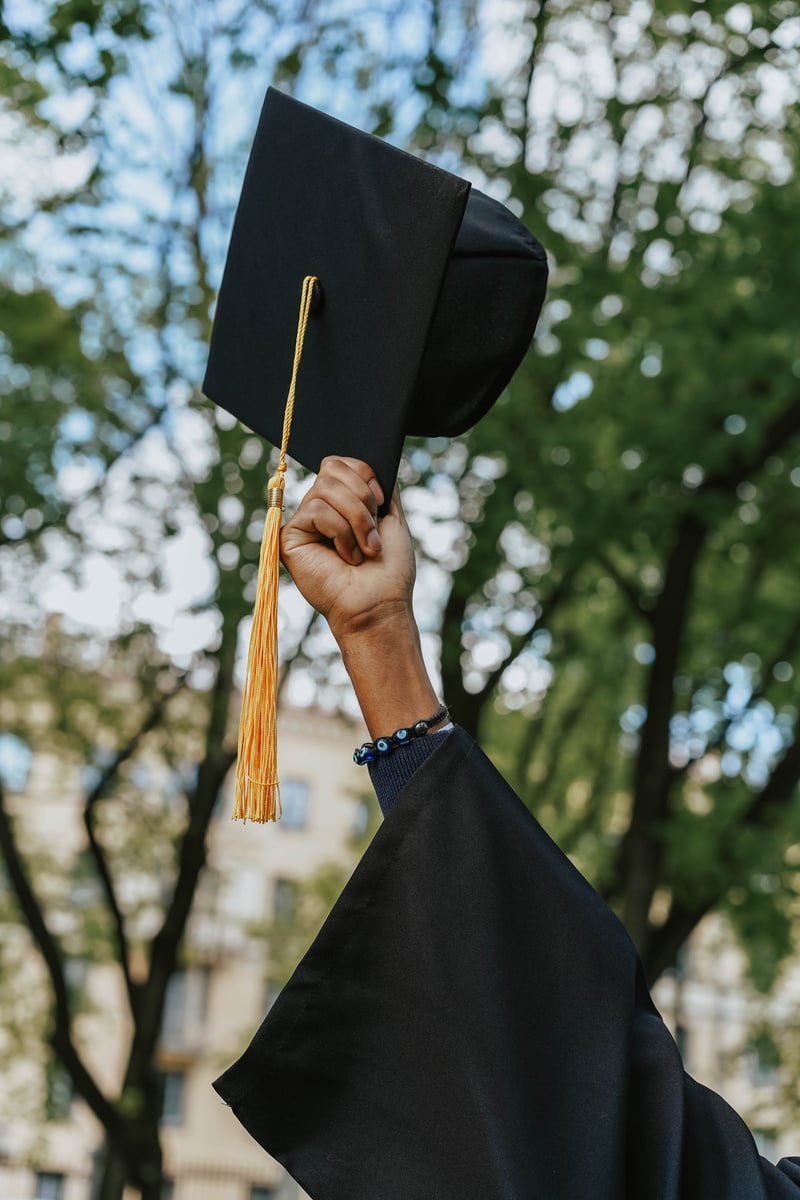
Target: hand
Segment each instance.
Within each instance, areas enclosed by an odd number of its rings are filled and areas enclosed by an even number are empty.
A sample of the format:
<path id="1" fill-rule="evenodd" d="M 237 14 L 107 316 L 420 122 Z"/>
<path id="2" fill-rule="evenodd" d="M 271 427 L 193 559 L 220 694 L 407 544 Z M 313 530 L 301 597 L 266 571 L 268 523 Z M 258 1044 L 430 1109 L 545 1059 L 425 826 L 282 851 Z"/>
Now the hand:
<path id="1" fill-rule="evenodd" d="M 413 547 L 396 489 L 386 516 L 376 522 L 376 512 L 384 497 L 371 468 L 357 459 L 332 457 L 324 459 L 317 479 L 281 533 L 281 558 L 305 599 L 326 617 L 338 644 L 372 738 L 436 712 L 439 702 L 426 671 L 411 603 L 416 570 Z"/>
<path id="2" fill-rule="evenodd" d="M 378 522 L 375 515 L 384 496 L 371 468 L 357 459 L 334 457 L 324 458 L 316 481 L 281 532 L 281 558 L 304 598 L 326 618 L 338 643 L 383 621 L 410 616 L 415 572 L 414 550 L 396 489 L 387 514 Z"/>

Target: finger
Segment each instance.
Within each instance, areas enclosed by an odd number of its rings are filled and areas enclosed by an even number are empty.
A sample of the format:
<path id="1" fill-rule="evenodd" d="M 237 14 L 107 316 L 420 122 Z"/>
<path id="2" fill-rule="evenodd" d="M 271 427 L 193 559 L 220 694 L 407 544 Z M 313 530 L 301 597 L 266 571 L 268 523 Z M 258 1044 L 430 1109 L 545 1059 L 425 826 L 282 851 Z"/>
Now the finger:
<path id="1" fill-rule="evenodd" d="M 306 506 L 305 521 L 306 528 L 322 538 L 332 541 L 337 552 L 343 560 L 357 565 L 364 560 L 351 527 L 345 516 L 321 497 L 313 497 Z"/>
<path id="2" fill-rule="evenodd" d="M 312 489 L 315 495 L 322 498 L 347 520 L 363 553 L 374 557 L 381 549 L 380 537 L 376 527 L 376 501 L 367 484 L 341 462 L 334 467 L 329 468 L 325 475 L 320 475 Z"/>
<path id="3" fill-rule="evenodd" d="M 360 481 L 368 486 L 378 505 L 382 505 L 384 501 L 384 494 L 373 469 L 368 464 L 361 460 L 345 456 L 328 456 L 321 461 L 320 474 L 331 471 L 341 478 L 341 472 L 337 469 L 343 466 L 348 468 L 357 476 Z"/>
<path id="4" fill-rule="evenodd" d="M 323 540 L 333 541 L 335 548 L 345 562 L 362 563 L 365 550 L 374 557 L 378 549 L 373 543 L 377 535 L 372 514 L 336 479 L 329 475 L 317 479 L 286 526 L 284 542 L 288 546 Z M 357 532 L 359 530 L 364 549 L 359 547 Z"/>

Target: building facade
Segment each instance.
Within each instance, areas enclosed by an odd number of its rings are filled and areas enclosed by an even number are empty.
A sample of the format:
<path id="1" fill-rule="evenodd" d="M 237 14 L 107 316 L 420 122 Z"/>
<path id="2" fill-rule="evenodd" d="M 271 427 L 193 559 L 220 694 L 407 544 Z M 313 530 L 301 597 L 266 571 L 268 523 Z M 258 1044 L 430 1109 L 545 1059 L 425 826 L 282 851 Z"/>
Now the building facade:
<path id="1" fill-rule="evenodd" d="M 211 1081 L 242 1052 L 287 975 L 266 951 L 277 930 L 293 927 L 299 896 L 308 894 L 309 880 L 323 878 L 318 905 L 327 905 L 352 868 L 379 815 L 365 772 L 351 764 L 350 749 L 364 733 L 358 725 L 310 710 L 283 712 L 280 731 L 283 818 L 278 824 L 245 826 L 228 820 L 233 798 L 223 789 L 209 835 L 209 866 L 198 892 L 188 933 L 184 967 L 170 981 L 158 1062 L 162 1087 L 161 1123 L 167 1175 L 164 1200 L 300 1200 L 304 1193 L 246 1134 L 212 1089 Z M 744 983 L 742 958 L 723 922 L 712 917 L 697 930 L 679 967 L 660 980 L 655 996 L 692 1074 L 724 1095 L 751 1124 L 763 1153 L 772 1158 L 800 1152 L 800 1125 L 788 1099 L 785 1070 L 769 1052 L 770 1031 L 783 1035 L 793 1030 L 800 1004 L 800 964 L 788 971 L 779 990 L 762 998 Z M 57 1069 L 42 1083 L 40 1064 L 12 1063 L 0 1111 L 0 1200 L 89 1200 L 103 1137 L 95 1120 Z M 112 1094 L 121 1076 L 129 1028 L 119 972 L 110 964 L 89 967 L 82 983 L 90 998 L 81 1029 L 91 1067 Z M 25 791 L 14 798 L 18 809 L 36 813 L 35 827 L 57 838 L 61 853 L 78 854 L 82 844 L 81 789 L 65 787 L 62 764 L 43 758 L 34 762 Z M 44 1116 L 16 1110 L 14 1099 L 28 1083 L 45 1095 Z M 287 954 L 296 962 L 314 931 L 312 923 L 287 943 Z"/>
<path id="2" fill-rule="evenodd" d="M 358 846 L 379 814 L 366 772 L 351 763 L 352 746 L 364 738 L 362 726 L 313 710 L 283 712 L 280 723 L 282 820 L 263 826 L 230 821 L 232 777 L 221 794 L 209 834 L 209 865 L 197 894 L 186 941 L 186 965 L 170 980 L 158 1059 L 162 1091 L 161 1121 L 167 1184 L 164 1200 L 299 1200 L 304 1194 L 246 1133 L 212 1089 L 212 1080 L 243 1051 L 282 982 L 270 977 L 266 935 L 276 921 L 290 922 L 299 890 L 320 870 L 334 864 L 343 883 L 358 858 Z M 90 1200 L 102 1142 L 101 1129 L 82 1101 L 72 1096 L 68 1080 L 58 1072 L 46 1085 L 47 1119 L 15 1115 L 15 1097 L 34 1091 L 41 1064 L 13 1063 L 5 1104 L 0 1097 L 0 1200 Z M 113 966 L 92 966 L 83 982 L 89 997 L 82 1040 L 89 1065 L 112 1094 L 121 1077 L 129 1029 L 120 974 Z M 25 792 L 12 798 L 15 809 L 35 814 L 35 825 L 67 855 L 79 853 L 83 841 L 82 790 L 64 783 L 63 765 L 43 757 L 33 762 Z"/>

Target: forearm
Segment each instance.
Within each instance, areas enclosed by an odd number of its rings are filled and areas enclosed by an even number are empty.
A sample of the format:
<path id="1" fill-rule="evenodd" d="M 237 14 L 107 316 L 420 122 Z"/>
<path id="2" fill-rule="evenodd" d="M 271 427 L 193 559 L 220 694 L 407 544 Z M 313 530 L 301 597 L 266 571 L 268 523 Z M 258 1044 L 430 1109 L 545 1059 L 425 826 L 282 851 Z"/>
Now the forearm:
<path id="1" fill-rule="evenodd" d="M 412 613 L 405 605 L 398 607 L 360 628 L 339 637 L 340 649 L 371 738 L 389 734 L 401 727 L 430 716 L 438 709 L 440 702 L 428 675 L 423 659 L 418 629 Z"/>

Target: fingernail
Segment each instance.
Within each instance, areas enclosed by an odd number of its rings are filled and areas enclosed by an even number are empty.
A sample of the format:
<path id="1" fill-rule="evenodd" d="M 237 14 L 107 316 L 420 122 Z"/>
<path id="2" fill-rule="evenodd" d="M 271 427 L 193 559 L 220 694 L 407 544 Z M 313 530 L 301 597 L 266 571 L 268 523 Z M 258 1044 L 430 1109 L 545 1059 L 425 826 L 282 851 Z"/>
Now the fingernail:
<path id="1" fill-rule="evenodd" d="M 363 555 L 361 551 L 356 546 L 351 553 L 351 561 L 357 565 L 363 562 Z"/>
<path id="2" fill-rule="evenodd" d="M 372 529 L 367 536 L 366 543 L 370 549 L 376 552 L 381 550 L 382 544 L 381 539 L 376 529 Z"/>
<path id="3" fill-rule="evenodd" d="M 379 505 L 382 504 L 384 500 L 383 492 L 376 478 L 372 478 L 369 482 L 369 486 Z"/>

